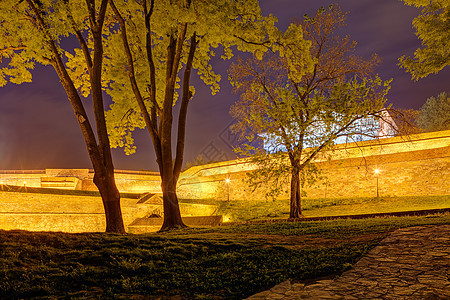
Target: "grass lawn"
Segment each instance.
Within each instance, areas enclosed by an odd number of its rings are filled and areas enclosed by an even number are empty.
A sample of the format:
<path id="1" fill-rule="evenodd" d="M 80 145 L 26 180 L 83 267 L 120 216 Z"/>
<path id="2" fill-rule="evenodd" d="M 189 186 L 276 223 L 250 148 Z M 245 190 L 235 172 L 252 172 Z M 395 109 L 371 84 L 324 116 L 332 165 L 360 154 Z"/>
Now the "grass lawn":
<path id="1" fill-rule="evenodd" d="M 140 235 L 119 235 L 96 233 L 75 234 L 16 231 L 0 231 L 0 298 L 18 299 L 31 297 L 75 299 L 142 299 L 146 296 L 151 299 L 159 297 L 166 299 L 179 294 L 178 299 L 241 299 L 268 288 L 289 278 L 300 281 L 318 277 L 341 274 L 372 248 L 392 230 L 403 227 L 427 224 L 450 224 L 450 214 L 430 216 L 377 218 L 362 220 L 340 220 L 316 222 L 284 222 L 238 225 L 204 229 L 187 229 L 175 232 Z"/>
<path id="2" fill-rule="evenodd" d="M 365 214 L 395 212 L 421 210 L 450 208 L 450 195 L 442 196 L 416 196 L 394 197 L 368 198 L 350 198 L 328 199 L 320 199 L 302 198 L 303 215 L 307 217 L 336 216 L 342 215 Z M 223 215 L 231 221 L 242 221 L 262 219 L 284 218 L 288 218 L 289 214 L 289 199 L 283 199 L 281 200 L 253 201 L 232 201 L 220 203 L 218 213 Z"/>

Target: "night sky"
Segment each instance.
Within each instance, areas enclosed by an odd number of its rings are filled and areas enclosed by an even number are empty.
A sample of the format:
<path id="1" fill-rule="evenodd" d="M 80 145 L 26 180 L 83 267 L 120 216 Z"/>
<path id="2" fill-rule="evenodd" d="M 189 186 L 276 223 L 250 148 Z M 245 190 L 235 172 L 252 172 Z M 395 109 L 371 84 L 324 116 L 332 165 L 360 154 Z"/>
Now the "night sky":
<path id="1" fill-rule="evenodd" d="M 70 103 L 52 67 L 38 67 L 33 73 L 33 83 L 19 85 L 9 84 L 0 89 L 0 169 L 26 170 L 52 168 L 92 168 L 90 163 L 81 132 L 76 121 Z M 388 95 L 388 102 L 399 108 L 420 108 L 427 99 L 444 91 L 450 92 L 450 67 L 445 68 L 437 75 L 431 75 L 417 82 L 411 81 L 411 76 L 397 66 L 398 58 L 404 54 L 411 55 L 420 44 L 415 35 L 412 26 L 412 19 L 419 14 L 419 10 L 405 6 L 398 0 L 349 0 L 337 1 L 261 0 L 261 7 L 265 16 L 271 13 L 278 18 L 280 28 L 284 30 L 293 18 L 303 18 L 304 14 L 313 15 L 321 5 L 327 6 L 332 3 L 338 3 L 343 11 L 348 11 L 346 32 L 354 40 L 358 42 L 357 54 L 366 58 L 376 52 L 383 60 L 377 71 L 381 78 L 385 80 L 393 78 L 392 88 Z M 201 153 L 211 160 L 221 160 L 234 158 L 229 146 L 236 143 L 226 130 L 232 121 L 228 108 L 240 97 L 233 93 L 227 80 L 227 69 L 230 63 L 216 59 L 213 66 L 217 72 L 222 75 L 221 92 L 211 97 L 209 90 L 195 75 L 192 81 L 196 88 L 196 94 L 190 105 L 188 116 L 185 155 L 185 161 L 191 161 Z M 121 149 L 113 149 L 115 169 L 148 170 L 158 170 L 149 135 L 146 131 L 140 131 L 135 136 L 137 152 L 127 157 Z M 86 103 L 90 110 L 89 99 Z"/>

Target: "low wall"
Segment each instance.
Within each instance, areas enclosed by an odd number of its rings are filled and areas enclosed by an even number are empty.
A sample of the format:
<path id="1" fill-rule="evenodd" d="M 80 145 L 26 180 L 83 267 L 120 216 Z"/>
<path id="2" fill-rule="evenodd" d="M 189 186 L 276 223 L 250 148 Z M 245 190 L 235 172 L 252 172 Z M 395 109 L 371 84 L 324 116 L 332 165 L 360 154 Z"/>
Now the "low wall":
<path id="1" fill-rule="evenodd" d="M 45 174 L 45 170 L 0 170 L 0 185 L 6 184 L 7 185 L 21 186 L 36 187 L 41 187 L 41 179 Z"/>
<path id="2" fill-rule="evenodd" d="M 49 187 L 78 190 L 97 191 L 97 188 L 93 182 L 94 170 L 84 169 L 48 169 L 44 170 L 10 170 L 0 171 L 0 185 L 3 184 L 16 186 L 35 187 Z M 159 173 L 155 172 L 119 170 L 115 171 L 116 185 L 121 192 L 139 193 L 161 193 L 161 185 Z M 68 180 L 60 180 L 64 178 Z"/>
<path id="3" fill-rule="evenodd" d="M 96 196 L 86 196 L 64 195 L 12 192 L 0 191 L 0 229 L 7 230 L 17 229 L 33 231 L 49 231 L 78 232 L 104 232 L 106 227 L 104 210 L 101 198 Z M 122 198 L 121 203 L 124 224 L 127 231 L 130 224 L 137 219 L 142 218 L 150 214 L 155 213 L 162 214 L 163 208 L 162 203 L 153 203 L 149 204 L 145 203 L 139 204 L 137 199 Z M 185 203 L 180 203 L 180 209 L 183 216 L 209 216 L 215 214 L 217 207 L 213 205 L 208 205 Z"/>

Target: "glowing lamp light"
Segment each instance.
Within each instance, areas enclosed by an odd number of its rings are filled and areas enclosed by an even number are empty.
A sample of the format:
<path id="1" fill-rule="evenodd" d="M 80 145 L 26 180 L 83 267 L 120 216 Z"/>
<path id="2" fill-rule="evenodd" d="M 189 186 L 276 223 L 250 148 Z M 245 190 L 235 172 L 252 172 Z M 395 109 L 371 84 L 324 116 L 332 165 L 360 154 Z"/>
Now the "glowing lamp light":
<path id="1" fill-rule="evenodd" d="M 230 181 L 230 178 L 226 178 L 225 181 L 227 189 L 227 201 L 231 200 L 230 199 L 230 183 L 229 185 Z"/>
<path id="2" fill-rule="evenodd" d="M 377 181 L 376 182 L 376 186 L 377 198 L 379 198 L 379 178 L 378 174 L 380 173 L 380 169 L 376 168 L 378 169 L 374 169 L 374 172 L 376 176 Z"/>

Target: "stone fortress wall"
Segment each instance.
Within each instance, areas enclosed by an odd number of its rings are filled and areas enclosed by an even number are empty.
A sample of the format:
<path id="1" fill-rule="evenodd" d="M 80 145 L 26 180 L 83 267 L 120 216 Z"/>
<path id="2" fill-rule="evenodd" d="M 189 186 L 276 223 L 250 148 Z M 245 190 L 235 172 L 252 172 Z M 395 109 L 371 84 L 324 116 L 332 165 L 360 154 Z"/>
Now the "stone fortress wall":
<path id="1" fill-rule="evenodd" d="M 325 178 L 314 186 L 306 187 L 307 196 L 312 198 L 365 197 L 372 197 L 376 188 L 376 176 L 374 169 L 379 169 L 379 188 L 382 196 L 433 195 L 443 195 L 450 194 L 450 130 L 444 131 L 418 134 L 407 138 L 398 137 L 340 145 L 337 145 L 331 156 L 331 160 L 320 158 L 315 161 Z M 242 159 L 191 167 L 181 174 L 178 186 L 178 194 L 180 199 L 208 199 L 225 200 L 228 187 L 234 199 L 260 199 L 264 197 L 265 189 L 260 189 L 252 194 L 246 180 L 246 174 L 257 167 Z M 48 169 L 28 171 L 0 171 L 0 184 L 30 187 L 41 187 L 96 191 L 93 181 L 93 171 L 88 169 Z M 143 193 L 161 193 L 159 172 L 116 170 L 116 182 L 120 192 Z M 225 180 L 230 179 L 229 188 Z"/>
<path id="2" fill-rule="evenodd" d="M 307 198 L 375 197 L 377 188 L 377 175 L 373 171 L 378 168 L 378 185 L 380 196 L 437 195 L 450 195 L 450 131 L 417 134 L 408 138 L 400 137 L 337 146 L 329 161 L 323 158 L 315 160 L 325 178 L 314 186 L 306 187 Z M 0 191 L 0 229 L 55 230 L 71 232 L 90 231 L 103 231 L 105 226 L 103 209 L 100 197 L 40 194 Z M 192 167 L 181 174 L 178 187 L 178 195 L 180 199 L 192 199 L 191 203 L 181 204 L 182 216 L 205 216 L 215 214 L 216 206 L 195 204 L 195 200 L 209 199 L 216 200 L 241 200 L 256 201 L 265 199 L 266 189 L 263 187 L 252 193 L 246 181 L 247 174 L 256 168 L 245 160 L 229 161 Z M 67 189 L 72 190 L 95 190 L 92 171 L 87 169 L 49 169 L 28 171 L 0 171 L 0 186 L 9 185 L 19 186 L 25 190 L 30 187 Z M 151 172 L 128 171 L 116 170 L 116 180 L 120 192 L 161 194 L 159 173 Z M 162 209 L 161 200 L 157 196 L 151 201 L 139 203 L 138 199 L 123 198 L 121 202 L 125 224 L 129 225 L 136 219 Z M 288 198 L 288 194 L 284 193 L 279 198 Z"/>
<path id="3" fill-rule="evenodd" d="M 375 197 L 377 188 L 377 175 L 380 196 L 439 195 L 450 195 L 450 131 L 439 132 L 424 133 L 408 137 L 398 137 L 340 145 L 331 153 L 331 160 L 325 159 L 325 155 L 314 161 L 321 170 L 324 178 L 313 186 L 305 187 L 307 198 Z M 179 182 L 178 190 L 180 197 L 188 199 L 201 199 L 205 198 L 221 200 L 227 199 L 230 192 L 230 200 L 260 200 L 265 198 L 266 191 L 264 187 L 253 192 L 246 181 L 248 172 L 256 167 L 243 160 L 231 161 L 193 167 L 184 172 Z M 288 193 L 278 196 L 282 198 L 288 198 Z M 373 170 L 379 169 L 378 176 Z M 228 177 L 229 183 L 225 182 Z"/>
<path id="4" fill-rule="evenodd" d="M 0 170 L 0 184 L 29 187 L 50 188 L 55 188 L 92 191 L 98 191 L 93 182 L 94 175 L 93 170 L 87 169 L 47 169 L 45 170 Z M 136 171 L 126 170 L 116 170 L 115 175 L 117 187 L 121 192 L 142 193 L 161 193 L 159 172 Z"/>

